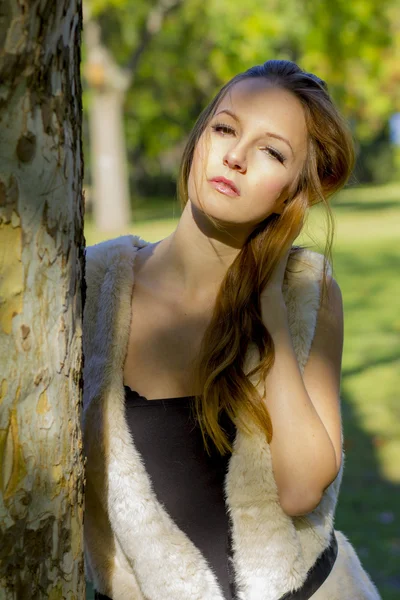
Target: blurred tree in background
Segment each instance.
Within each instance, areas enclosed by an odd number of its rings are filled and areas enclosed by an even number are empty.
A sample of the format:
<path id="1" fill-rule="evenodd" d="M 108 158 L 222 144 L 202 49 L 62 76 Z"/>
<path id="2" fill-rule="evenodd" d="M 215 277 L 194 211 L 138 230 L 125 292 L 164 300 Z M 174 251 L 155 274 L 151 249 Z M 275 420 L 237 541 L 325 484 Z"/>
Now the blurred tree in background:
<path id="1" fill-rule="evenodd" d="M 272 58 L 293 60 L 308 71 L 314 72 L 327 81 L 333 98 L 352 126 L 358 148 L 358 164 L 355 174 L 357 182 L 381 182 L 396 178 L 394 151 L 388 136 L 388 121 L 393 112 L 400 111 L 400 4 L 395 0 L 382 0 L 379 4 L 374 0 L 316 0 L 312 2 L 265 0 L 249 0 L 245 3 L 235 3 L 230 0 L 163 0 L 86 0 L 92 15 L 100 27 L 102 42 L 114 59 L 127 73 L 134 73 L 124 97 L 124 120 L 131 196 L 170 196 L 176 194 L 174 181 L 186 137 L 198 115 L 221 85 L 237 73 Z M 162 5 L 164 9 L 163 19 L 153 36 L 148 31 L 149 14 Z M 91 105 L 90 88 L 85 88 L 84 105 L 87 114 Z"/>

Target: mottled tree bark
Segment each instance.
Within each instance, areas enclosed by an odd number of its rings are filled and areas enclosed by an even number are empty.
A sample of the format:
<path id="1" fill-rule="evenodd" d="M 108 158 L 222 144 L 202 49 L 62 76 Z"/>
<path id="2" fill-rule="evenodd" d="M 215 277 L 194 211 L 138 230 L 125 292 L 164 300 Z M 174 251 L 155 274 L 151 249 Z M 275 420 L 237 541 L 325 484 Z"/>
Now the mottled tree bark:
<path id="1" fill-rule="evenodd" d="M 84 262 L 81 132 L 80 44 L 82 20 L 81 0 L 2 0 L 0 11 L 0 425 L 0 599 L 85 599 L 83 540 L 84 464 L 80 424 L 82 396 L 82 289 Z"/>

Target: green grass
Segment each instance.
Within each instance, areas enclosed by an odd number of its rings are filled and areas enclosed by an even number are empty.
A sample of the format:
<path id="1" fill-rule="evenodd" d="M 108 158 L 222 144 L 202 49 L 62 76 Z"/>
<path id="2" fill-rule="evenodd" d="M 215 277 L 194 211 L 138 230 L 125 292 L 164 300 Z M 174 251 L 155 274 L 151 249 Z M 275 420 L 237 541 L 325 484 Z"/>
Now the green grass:
<path id="1" fill-rule="evenodd" d="M 333 202 L 336 230 L 333 258 L 334 275 L 342 290 L 345 315 L 345 335 L 342 377 L 342 409 L 346 457 L 344 475 L 336 515 L 335 527 L 344 532 L 356 549 L 362 563 L 375 582 L 384 600 L 397 600 L 400 595 L 400 344 L 400 185 L 344 190 Z M 138 204 L 135 211 L 136 221 L 129 229 L 109 235 L 96 233 L 91 222 L 86 222 L 85 233 L 88 245 L 104 239 L 129 232 L 137 234 L 149 241 L 157 241 L 172 232 L 176 226 L 180 209 L 172 200 L 163 206 L 156 204 L 155 213 L 177 217 L 151 220 L 152 203 Z M 322 209 L 316 207 L 312 210 L 305 233 L 297 240 L 301 243 L 312 244 L 317 251 L 323 251 L 324 222 Z"/>

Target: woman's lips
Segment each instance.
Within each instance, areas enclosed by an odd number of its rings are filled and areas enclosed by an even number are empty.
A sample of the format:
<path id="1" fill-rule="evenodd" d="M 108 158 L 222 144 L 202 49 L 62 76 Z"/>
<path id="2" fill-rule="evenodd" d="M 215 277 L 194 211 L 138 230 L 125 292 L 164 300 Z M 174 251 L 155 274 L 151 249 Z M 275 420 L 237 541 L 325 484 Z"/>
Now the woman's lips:
<path id="1" fill-rule="evenodd" d="M 229 196 L 239 196 L 240 194 L 234 184 L 223 178 L 215 178 L 210 180 L 210 184 L 219 192 Z"/>

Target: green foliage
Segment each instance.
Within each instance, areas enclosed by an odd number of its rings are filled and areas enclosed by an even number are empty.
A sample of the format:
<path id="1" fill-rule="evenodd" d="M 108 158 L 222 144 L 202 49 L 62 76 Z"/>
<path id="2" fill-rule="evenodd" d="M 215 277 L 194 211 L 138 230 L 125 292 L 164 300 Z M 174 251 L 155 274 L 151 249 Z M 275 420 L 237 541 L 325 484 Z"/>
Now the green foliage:
<path id="1" fill-rule="evenodd" d="M 382 184 L 395 179 L 397 174 L 396 157 L 396 149 L 393 145 L 389 145 L 387 142 L 389 136 L 388 127 L 385 126 L 374 139 L 369 142 L 361 140 L 359 146 L 357 167 L 355 171 L 356 179 L 365 183 L 369 183 L 374 182 L 378 184 Z"/>
<path id="2" fill-rule="evenodd" d="M 355 135 L 365 146 L 379 136 L 391 114 L 400 108 L 399 82 L 400 78 L 400 4 L 395 0 L 318 0 L 312 2 L 267 0 L 247 0 L 244 4 L 227 0 L 184 0 L 179 6 L 168 14 L 159 33 L 151 39 L 144 49 L 131 87 L 126 96 L 126 129 L 130 160 L 131 178 L 148 177 L 165 170 L 176 176 L 180 148 L 199 113 L 223 83 L 239 72 L 272 58 L 290 59 L 326 80 L 334 100 L 352 125 Z M 140 41 L 149 10 L 156 5 L 156 0 L 87 0 L 93 13 L 101 24 L 104 42 L 120 65 L 125 66 Z"/>

